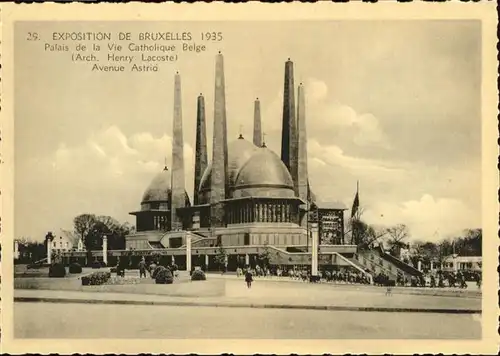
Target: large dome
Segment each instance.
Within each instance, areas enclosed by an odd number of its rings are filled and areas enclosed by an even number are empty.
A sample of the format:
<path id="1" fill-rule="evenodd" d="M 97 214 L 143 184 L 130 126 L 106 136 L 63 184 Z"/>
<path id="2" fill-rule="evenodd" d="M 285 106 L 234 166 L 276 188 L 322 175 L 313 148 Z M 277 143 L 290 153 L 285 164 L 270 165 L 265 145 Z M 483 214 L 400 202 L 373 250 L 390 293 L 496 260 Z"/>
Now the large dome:
<path id="1" fill-rule="evenodd" d="M 238 174 L 241 168 L 255 152 L 256 152 L 260 149 L 252 143 L 241 137 L 233 141 L 228 144 L 228 175 L 227 179 L 230 190 L 234 185 Z M 210 198 L 211 184 L 212 163 L 210 163 L 204 173 L 200 183 L 199 192 L 201 195 L 200 203 L 208 203 Z"/>
<path id="2" fill-rule="evenodd" d="M 292 198 L 295 196 L 292 178 L 287 168 L 278 156 L 272 151 L 264 147 L 258 150 L 244 165 L 241 169 L 236 178 L 233 196 L 235 198 L 250 196 L 285 198 Z"/>
<path id="3" fill-rule="evenodd" d="M 165 167 L 162 171 L 155 176 L 144 193 L 143 195 L 141 204 L 152 202 L 165 202 L 169 201 L 171 193 L 171 176 L 169 170 Z"/>

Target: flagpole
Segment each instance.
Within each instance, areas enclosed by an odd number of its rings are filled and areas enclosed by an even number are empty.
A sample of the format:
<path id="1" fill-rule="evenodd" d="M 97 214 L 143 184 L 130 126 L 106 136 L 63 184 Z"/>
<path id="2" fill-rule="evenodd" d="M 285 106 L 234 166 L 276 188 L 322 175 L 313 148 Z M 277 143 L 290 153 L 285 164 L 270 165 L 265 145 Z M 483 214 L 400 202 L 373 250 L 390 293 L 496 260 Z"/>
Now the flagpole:
<path id="1" fill-rule="evenodd" d="M 359 220 L 359 180 L 357 180 L 357 188 L 356 195 L 358 198 L 358 207 L 356 213 L 356 219 Z"/>

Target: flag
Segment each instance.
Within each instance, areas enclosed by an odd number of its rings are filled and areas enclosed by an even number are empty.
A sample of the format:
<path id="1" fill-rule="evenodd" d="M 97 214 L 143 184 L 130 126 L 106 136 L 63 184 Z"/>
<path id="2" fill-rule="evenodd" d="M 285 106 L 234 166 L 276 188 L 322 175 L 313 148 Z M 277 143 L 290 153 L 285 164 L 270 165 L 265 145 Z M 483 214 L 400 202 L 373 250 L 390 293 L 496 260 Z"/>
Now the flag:
<path id="1" fill-rule="evenodd" d="M 359 205 L 359 181 L 357 184 L 357 189 L 356 194 L 354 199 L 353 204 L 351 211 L 351 219 L 355 217 L 358 211 Z"/>

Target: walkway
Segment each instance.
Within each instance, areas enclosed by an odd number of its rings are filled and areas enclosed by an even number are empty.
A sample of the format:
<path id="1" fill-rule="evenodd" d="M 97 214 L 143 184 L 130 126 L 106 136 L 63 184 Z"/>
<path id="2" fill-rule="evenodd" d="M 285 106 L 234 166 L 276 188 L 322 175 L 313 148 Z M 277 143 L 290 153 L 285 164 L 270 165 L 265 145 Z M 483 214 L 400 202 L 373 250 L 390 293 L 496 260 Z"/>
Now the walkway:
<path id="1" fill-rule="evenodd" d="M 336 288 L 325 284 L 317 284 L 279 283 L 261 280 L 254 283 L 251 289 L 247 289 L 243 280 L 228 279 L 226 281 L 225 296 L 217 297 L 178 297 L 154 295 L 98 292 L 85 292 L 42 290 L 15 290 L 15 301 L 75 302 L 84 303 L 133 304 L 157 305 L 250 307 L 259 308 L 279 308 L 335 310 L 423 312 L 472 313 L 481 313 L 481 299 L 471 298 L 443 297 L 403 294 L 385 295 L 385 290 L 381 289 L 377 292 L 363 293 L 362 286 L 357 289 L 352 286 L 340 286 Z"/>

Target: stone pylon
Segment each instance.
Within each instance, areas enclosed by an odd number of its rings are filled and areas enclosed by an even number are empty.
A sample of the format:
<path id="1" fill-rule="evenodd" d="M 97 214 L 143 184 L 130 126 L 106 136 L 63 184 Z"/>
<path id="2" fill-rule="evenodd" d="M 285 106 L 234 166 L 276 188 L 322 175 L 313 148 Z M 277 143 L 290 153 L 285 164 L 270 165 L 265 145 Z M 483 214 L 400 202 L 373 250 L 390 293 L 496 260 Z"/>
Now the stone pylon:
<path id="1" fill-rule="evenodd" d="M 298 195 L 297 175 L 297 144 L 296 125 L 295 108 L 294 85 L 293 63 L 289 58 L 285 65 L 284 90 L 283 112 L 282 121 L 281 159 L 287 167 L 290 173 L 294 183 L 295 194 Z"/>
<path id="2" fill-rule="evenodd" d="M 172 148 L 172 162 L 171 185 L 172 194 L 171 195 L 171 230 L 175 231 L 182 230 L 182 221 L 178 214 L 177 209 L 185 207 L 186 196 L 185 195 L 185 188 L 183 139 L 182 112 L 181 87 L 181 76 L 176 72 L 174 87 L 174 110 L 173 125 Z"/>
<path id="3" fill-rule="evenodd" d="M 193 195 L 194 201 L 194 205 L 197 205 L 199 202 L 199 197 L 198 192 L 202 177 L 206 169 L 208 164 L 207 149 L 206 126 L 205 111 L 205 104 L 204 97 L 200 94 L 197 100 L 197 110 L 196 133 L 195 173 L 194 178 L 194 191 Z"/>
<path id="4" fill-rule="evenodd" d="M 308 202 L 308 193 L 309 189 L 308 178 L 307 141 L 306 119 L 305 100 L 305 94 L 303 85 L 301 83 L 298 88 L 297 120 L 297 128 L 298 126 L 297 135 L 298 161 L 297 170 L 297 183 L 298 195 L 304 202 Z M 301 226 L 307 226 L 307 213 L 302 215 Z"/>
<path id="5" fill-rule="evenodd" d="M 224 207 L 222 201 L 226 199 L 227 189 L 228 162 L 227 155 L 228 151 L 227 144 L 227 132 L 226 117 L 225 94 L 224 61 L 221 53 L 216 56 L 215 77 L 214 121 L 213 140 L 212 169 L 211 176 L 211 192 L 210 196 L 211 212 L 211 226 L 212 228 L 225 226 L 225 220 Z"/>
<path id="6" fill-rule="evenodd" d="M 262 136 L 261 119 L 260 100 L 257 98 L 254 103 L 254 119 L 253 138 L 253 142 L 257 147 L 261 147 L 262 145 Z"/>

